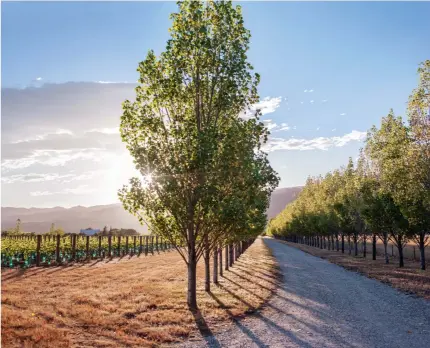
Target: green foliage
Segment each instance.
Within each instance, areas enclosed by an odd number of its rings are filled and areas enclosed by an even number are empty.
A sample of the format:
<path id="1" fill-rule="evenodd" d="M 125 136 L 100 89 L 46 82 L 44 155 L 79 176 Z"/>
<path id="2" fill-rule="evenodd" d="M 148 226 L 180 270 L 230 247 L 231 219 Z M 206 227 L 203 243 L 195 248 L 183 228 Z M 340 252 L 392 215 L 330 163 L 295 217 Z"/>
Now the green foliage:
<path id="1" fill-rule="evenodd" d="M 267 233 L 274 235 L 295 236 L 327 236 L 339 234 L 352 235 L 374 233 L 380 236 L 387 235 L 401 251 L 408 239 L 412 238 L 419 243 L 421 251 L 422 267 L 424 267 L 424 247 L 428 240 L 430 225 L 430 99 L 430 60 L 420 64 L 419 72 L 420 76 L 418 88 L 410 95 L 408 108 L 409 124 L 405 125 L 401 117 L 396 117 L 392 110 L 387 116 L 382 118 L 380 127 L 373 126 L 369 131 L 364 148 L 355 167 L 351 159 L 346 167 L 328 174 L 323 178 L 310 178 L 296 201 L 287 206 L 268 226 Z"/>
<path id="2" fill-rule="evenodd" d="M 135 161 L 136 168 L 140 171 L 142 178 L 131 178 L 129 186 L 119 191 L 119 197 L 126 209 L 137 216 L 142 223 L 147 223 L 152 232 L 164 237 L 174 244 L 186 248 L 178 250 L 187 262 L 190 249 L 198 258 L 202 255 L 205 239 L 213 246 L 230 241 L 255 236 L 263 232 L 266 221 L 265 212 L 268 206 L 270 194 L 277 185 L 278 179 L 260 148 L 267 138 L 268 132 L 258 120 L 260 113 L 250 114 L 250 106 L 258 102 L 257 86 L 260 79 L 247 59 L 250 34 L 243 24 L 240 6 L 234 7 L 231 2 L 214 2 L 184 1 L 178 2 L 179 12 L 172 15 L 171 39 L 167 41 L 166 49 L 158 58 L 151 50 L 144 61 L 139 64 L 140 84 L 136 89 L 136 101 L 124 101 L 120 128 L 122 138 Z M 238 117 L 246 112 L 247 117 Z"/>

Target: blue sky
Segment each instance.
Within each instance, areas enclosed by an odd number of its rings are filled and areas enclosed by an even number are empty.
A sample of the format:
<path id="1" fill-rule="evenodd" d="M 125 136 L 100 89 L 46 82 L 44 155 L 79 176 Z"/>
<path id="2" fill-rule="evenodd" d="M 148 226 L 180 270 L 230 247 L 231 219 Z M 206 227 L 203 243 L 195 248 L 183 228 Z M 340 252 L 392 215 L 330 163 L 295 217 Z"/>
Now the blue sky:
<path id="1" fill-rule="evenodd" d="M 267 98 L 267 106 L 272 109 L 264 117 L 273 129 L 274 144 L 268 156 L 281 177 L 281 187 L 302 185 L 308 175 L 322 174 L 345 163 L 349 156 L 356 157 L 365 132 L 392 108 L 400 115 L 404 114 L 407 98 L 417 82 L 416 68 L 420 62 L 430 58 L 429 32 L 430 3 L 346 2 L 271 2 L 242 2 L 245 23 L 252 35 L 249 59 L 262 78 L 259 90 L 261 98 Z M 37 149 L 47 149 L 47 143 L 42 146 L 40 136 L 48 133 L 57 138 L 52 151 L 61 137 L 69 137 L 77 132 L 66 118 L 73 119 L 81 114 L 103 114 L 106 110 L 104 93 L 116 93 L 113 86 L 98 84 L 102 90 L 91 88 L 91 92 L 100 96 L 99 104 L 85 106 L 88 99 L 94 100 L 85 84 L 70 85 L 66 82 L 126 81 L 134 84 L 138 77 L 136 67 L 150 48 L 159 53 L 164 49 L 170 23 L 169 14 L 176 10 L 176 2 L 153 2 L 103 3 L 95 2 L 23 3 L 2 3 L 2 104 L 6 104 L 2 111 L 2 146 L 12 152 L 10 158 L 16 161 L 18 156 L 12 143 L 24 139 L 28 145 L 28 135 L 11 119 L 21 117 L 34 122 L 31 135 L 39 134 Z M 93 186 L 91 181 L 75 180 L 64 190 L 64 183 L 54 179 L 46 181 L 10 180 L 3 178 L 29 174 L 81 175 L 86 164 L 77 162 L 88 160 L 81 156 L 55 166 L 52 161 L 34 161 L 34 154 L 15 164 L 3 170 L 8 154 L 2 153 L 2 206 L 87 205 L 115 202 L 116 190 L 127 178 L 118 174 L 112 181 L 112 193 L 101 198 L 87 188 Z M 106 125 L 86 117 L 80 120 L 79 128 L 113 128 L 119 124 L 120 98 L 118 107 Z M 33 105 L 56 94 L 57 108 Z M 39 86 L 38 97 L 22 89 L 29 86 Z M 128 92 L 118 90 L 117 96 L 128 96 Z M 10 197 L 17 189 L 22 191 L 18 196 Z M 46 117 L 49 112 L 55 113 L 56 117 Z M 50 83 L 57 83 L 58 91 L 53 87 Z M 82 109 L 73 109 L 78 103 Z"/>

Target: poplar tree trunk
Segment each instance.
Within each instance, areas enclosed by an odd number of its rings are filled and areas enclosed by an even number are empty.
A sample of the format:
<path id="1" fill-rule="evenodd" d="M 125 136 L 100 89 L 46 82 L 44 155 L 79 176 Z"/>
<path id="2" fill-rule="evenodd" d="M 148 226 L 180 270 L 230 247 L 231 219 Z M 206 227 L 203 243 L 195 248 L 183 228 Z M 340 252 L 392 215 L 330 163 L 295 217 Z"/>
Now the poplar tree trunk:
<path id="1" fill-rule="evenodd" d="M 229 250 L 228 250 L 229 248 L 227 244 L 225 247 L 225 270 L 228 270 L 229 268 Z"/>
<path id="2" fill-rule="evenodd" d="M 420 235 L 419 246 L 420 252 L 420 256 L 421 270 L 425 270 L 426 269 L 425 258 L 425 250 L 424 239 L 425 235 L 424 232 L 421 232 Z"/>
<path id="3" fill-rule="evenodd" d="M 389 263 L 388 250 L 388 238 L 387 233 L 383 233 L 383 237 L 384 251 L 385 263 L 387 264 Z"/>
<path id="4" fill-rule="evenodd" d="M 188 281 L 187 304 L 191 310 L 197 310 L 196 289 L 196 269 L 197 263 L 195 250 L 194 246 L 194 242 L 192 242 L 188 250 Z"/>
<path id="5" fill-rule="evenodd" d="M 356 233 L 355 232 L 353 237 L 354 239 L 354 255 L 357 256 L 358 256 L 358 238 Z"/>
<path id="6" fill-rule="evenodd" d="M 220 247 L 219 250 L 219 274 L 222 278 L 223 274 L 223 262 L 222 258 L 223 256 L 222 251 L 222 247 Z"/>
<path id="7" fill-rule="evenodd" d="M 214 250 L 213 261 L 213 283 L 216 284 L 218 283 L 218 250 L 216 249 Z"/>
<path id="8" fill-rule="evenodd" d="M 341 250 L 343 254 L 345 250 L 344 245 L 345 247 L 345 244 L 344 235 L 342 233 L 341 240 Z"/>
<path id="9" fill-rule="evenodd" d="M 376 260 L 376 236 L 377 235 L 373 234 L 372 247 L 372 259 L 375 260 Z"/>
<path id="10" fill-rule="evenodd" d="M 347 238 L 348 242 L 349 254 L 350 256 L 352 252 L 351 240 L 350 235 L 348 235 L 348 240 Z"/>
<path id="11" fill-rule="evenodd" d="M 205 248 L 204 252 L 205 254 L 204 258 L 205 266 L 205 291 L 208 292 L 210 291 L 210 252 L 209 247 L 208 238 L 206 235 L 205 240 Z"/>
<path id="12" fill-rule="evenodd" d="M 404 267 L 404 263 L 403 246 L 403 240 L 402 236 L 399 236 L 397 246 L 399 254 L 399 267 Z"/>
<path id="13" fill-rule="evenodd" d="M 404 262 L 403 249 L 403 245 L 400 244 L 398 247 L 399 255 L 399 267 L 404 267 Z"/>
<path id="14" fill-rule="evenodd" d="M 367 250 L 366 251 L 367 245 L 367 237 L 365 234 L 363 237 L 363 257 L 366 258 L 366 254 Z"/>
<path id="15" fill-rule="evenodd" d="M 231 243 L 229 246 L 229 267 L 232 267 L 233 263 L 233 246 Z"/>

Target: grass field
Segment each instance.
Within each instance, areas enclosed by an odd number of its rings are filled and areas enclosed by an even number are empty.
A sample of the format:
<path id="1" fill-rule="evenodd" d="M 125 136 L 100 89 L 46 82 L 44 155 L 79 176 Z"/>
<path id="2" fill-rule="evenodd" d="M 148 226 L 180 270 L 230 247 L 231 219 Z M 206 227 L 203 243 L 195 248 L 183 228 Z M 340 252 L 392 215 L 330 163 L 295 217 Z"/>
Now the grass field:
<path id="1" fill-rule="evenodd" d="M 154 256 L 126 258 L 109 262 L 94 262 L 66 267 L 37 268 L 26 270 L 2 270 L 2 347 L 90 347 L 157 346 L 164 343 L 176 342 L 218 330 L 229 324 L 233 317 L 240 317 L 260 306 L 269 298 L 276 287 L 279 275 L 275 260 L 260 238 L 255 243 L 235 262 L 234 266 L 221 277 L 219 286 L 212 285 L 212 293 L 205 293 L 203 285 L 204 270 L 202 260 L 198 266 L 198 301 L 200 313 L 191 314 L 186 305 L 186 266 L 178 254 L 173 251 Z"/>
<path id="2" fill-rule="evenodd" d="M 317 248 L 305 245 L 281 241 L 281 242 L 306 252 L 312 255 L 317 256 L 344 267 L 347 269 L 361 273 L 368 277 L 373 278 L 388 284 L 402 291 L 422 297 L 430 300 L 430 269 L 424 271 L 420 270 L 420 265 L 418 261 L 405 261 L 405 267 L 401 268 L 398 267 L 398 260 L 392 257 L 389 264 L 385 264 L 383 256 L 378 254 L 376 260 L 372 260 L 371 247 L 368 250 L 367 258 L 363 258 L 361 255 L 356 257 L 348 254 L 347 247 L 345 247 L 345 255 L 340 252 Z"/>

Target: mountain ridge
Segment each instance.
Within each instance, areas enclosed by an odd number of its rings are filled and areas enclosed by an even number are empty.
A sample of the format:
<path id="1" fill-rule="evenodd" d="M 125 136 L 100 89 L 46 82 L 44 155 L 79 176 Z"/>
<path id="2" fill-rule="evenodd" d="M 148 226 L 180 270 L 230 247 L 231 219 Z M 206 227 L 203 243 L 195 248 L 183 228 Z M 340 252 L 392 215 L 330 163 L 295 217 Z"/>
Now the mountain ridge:
<path id="1" fill-rule="evenodd" d="M 148 233 L 148 227 L 141 225 L 136 217 L 124 210 L 121 203 L 115 203 L 111 204 L 91 206 L 87 207 L 80 205 L 68 208 L 57 206 L 50 208 L 41 208 L 33 207 L 29 208 L 13 207 L 1 207 L 1 227 L 2 231 L 15 227 L 18 217 L 21 221 L 22 230 L 27 232 L 44 233 L 49 231 L 52 223 L 57 227 L 61 227 L 67 232 L 77 232 L 82 228 L 102 228 L 106 225 L 115 228 L 131 228 L 136 230 L 141 233 Z M 284 209 L 286 205 L 296 198 L 302 187 L 298 187 L 278 188 L 272 193 L 270 205 L 267 214 L 269 219 L 274 217 Z"/>

